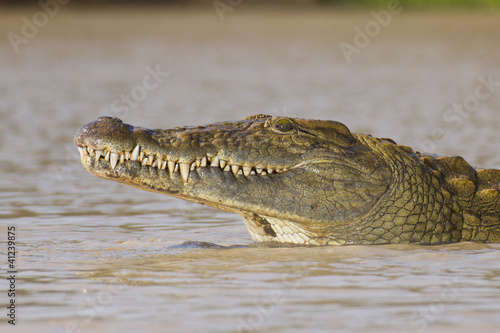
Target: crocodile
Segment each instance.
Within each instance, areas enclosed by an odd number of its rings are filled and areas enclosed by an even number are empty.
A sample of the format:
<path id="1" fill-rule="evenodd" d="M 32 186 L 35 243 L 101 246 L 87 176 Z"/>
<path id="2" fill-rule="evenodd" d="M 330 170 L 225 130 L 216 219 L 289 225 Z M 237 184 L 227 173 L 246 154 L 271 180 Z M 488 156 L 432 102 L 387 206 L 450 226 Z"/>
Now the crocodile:
<path id="1" fill-rule="evenodd" d="M 439 156 L 419 152 L 388 139 L 353 133 L 343 123 L 327 120 L 316 120 L 258 114 L 236 121 L 220 122 L 207 125 L 154 130 L 130 125 L 114 117 L 102 117 L 81 127 L 74 137 L 84 168 L 91 174 L 145 190 L 156 192 L 210 206 L 240 215 L 254 241 L 308 245 L 389 244 L 409 244 L 434 245 L 468 241 L 487 243 L 500 243 L 500 169 L 475 169 L 459 156 Z"/>

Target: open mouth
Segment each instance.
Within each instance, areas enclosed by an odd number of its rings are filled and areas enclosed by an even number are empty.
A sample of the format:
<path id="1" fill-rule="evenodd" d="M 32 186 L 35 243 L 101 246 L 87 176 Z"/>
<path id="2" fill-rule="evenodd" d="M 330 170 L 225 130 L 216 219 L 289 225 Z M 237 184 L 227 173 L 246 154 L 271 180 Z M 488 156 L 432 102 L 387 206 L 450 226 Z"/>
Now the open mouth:
<path id="1" fill-rule="evenodd" d="M 136 161 L 143 166 L 147 166 L 161 170 L 167 170 L 171 176 L 179 172 L 184 182 L 188 181 L 190 172 L 199 168 L 210 167 L 219 168 L 225 172 L 231 172 L 235 175 L 242 175 L 246 177 L 257 176 L 267 176 L 273 174 L 285 173 L 289 168 L 279 168 L 270 166 L 241 164 L 237 164 L 231 161 L 219 158 L 218 154 L 212 155 L 208 154 L 200 158 L 197 158 L 190 161 L 181 161 L 172 159 L 168 156 L 149 155 L 138 145 L 131 151 L 123 151 L 118 153 L 107 150 L 97 150 L 87 147 L 78 147 L 81 158 L 93 158 L 97 161 L 102 160 L 109 162 L 111 169 L 115 169 L 117 165 L 125 163 L 127 161 Z"/>

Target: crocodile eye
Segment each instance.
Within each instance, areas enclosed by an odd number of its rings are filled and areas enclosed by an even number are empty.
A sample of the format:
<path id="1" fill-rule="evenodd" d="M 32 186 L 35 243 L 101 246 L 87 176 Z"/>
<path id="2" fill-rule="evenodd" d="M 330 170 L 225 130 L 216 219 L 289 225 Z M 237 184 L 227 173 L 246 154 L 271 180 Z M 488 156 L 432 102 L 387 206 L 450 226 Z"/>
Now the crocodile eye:
<path id="1" fill-rule="evenodd" d="M 282 132 L 286 132 L 292 130 L 294 126 L 293 127 L 293 123 L 290 120 L 286 118 L 281 118 L 283 119 L 278 120 L 275 125 L 276 129 L 277 129 Z"/>

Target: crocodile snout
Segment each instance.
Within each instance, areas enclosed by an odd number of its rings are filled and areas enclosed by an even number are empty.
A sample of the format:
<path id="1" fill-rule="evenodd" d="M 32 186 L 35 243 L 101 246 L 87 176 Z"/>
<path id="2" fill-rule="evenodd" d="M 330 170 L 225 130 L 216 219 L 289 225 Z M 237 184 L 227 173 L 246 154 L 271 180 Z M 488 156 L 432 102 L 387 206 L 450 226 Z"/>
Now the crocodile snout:
<path id="1" fill-rule="evenodd" d="M 135 144 L 133 136 L 131 135 L 134 130 L 133 126 L 124 123 L 118 118 L 105 116 L 107 117 L 101 117 L 94 121 L 80 127 L 74 137 L 74 141 L 77 146 L 81 148 L 87 147 L 96 150 L 108 150 L 118 152 L 132 150 Z"/>

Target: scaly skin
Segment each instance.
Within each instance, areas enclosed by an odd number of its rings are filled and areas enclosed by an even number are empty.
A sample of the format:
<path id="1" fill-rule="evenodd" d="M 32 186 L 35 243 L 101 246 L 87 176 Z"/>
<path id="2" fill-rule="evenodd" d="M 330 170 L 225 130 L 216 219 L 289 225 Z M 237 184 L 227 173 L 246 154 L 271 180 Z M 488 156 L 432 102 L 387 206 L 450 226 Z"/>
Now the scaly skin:
<path id="1" fill-rule="evenodd" d="M 398 145 L 390 139 L 381 139 L 361 134 L 352 134 L 346 126 L 338 122 L 255 115 L 240 121 L 217 123 L 205 126 L 150 130 L 125 124 L 117 118 L 103 117 L 80 128 L 73 139 L 80 150 L 82 165 L 92 174 L 146 190 L 165 194 L 236 213 L 242 216 L 253 239 L 257 241 L 320 245 L 411 243 L 418 244 L 442 244 L 463 241 L 500 242 L 500 170 L 474 169 L 460 157 L 436 157 L 415 152 L 409 147 Z"/>

